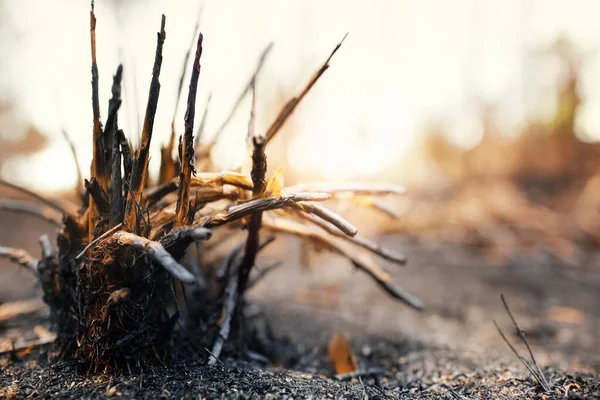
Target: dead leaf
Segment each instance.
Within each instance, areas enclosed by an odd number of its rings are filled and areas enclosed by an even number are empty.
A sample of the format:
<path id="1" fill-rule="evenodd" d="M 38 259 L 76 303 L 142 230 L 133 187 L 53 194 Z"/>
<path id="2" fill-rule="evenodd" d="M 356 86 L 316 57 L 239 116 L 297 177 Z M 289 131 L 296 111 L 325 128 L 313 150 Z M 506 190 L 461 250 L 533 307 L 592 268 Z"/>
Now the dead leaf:
<path id="1" fill-rule="evenodd" d="M 351 349 L 349 344 L 344 334 L 340 332 L 336 332 L 329 341 L 328 350 L 329 356 L 337 374 L 346 374 L 358 370 L 358 365 L 357 360 Z"/>

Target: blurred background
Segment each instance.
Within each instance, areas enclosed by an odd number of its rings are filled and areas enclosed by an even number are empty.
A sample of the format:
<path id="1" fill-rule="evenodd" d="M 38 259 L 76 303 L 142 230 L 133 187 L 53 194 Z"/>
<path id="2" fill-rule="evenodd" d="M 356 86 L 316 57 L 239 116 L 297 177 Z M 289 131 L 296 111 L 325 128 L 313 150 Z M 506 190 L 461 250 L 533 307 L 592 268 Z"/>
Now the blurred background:
<path id="1" fill-rule="evenodd" d="M 273 41 L 274 46 L 259 77 L 257 89 L 257 131 L 265 131 L 286 101 L 297 93 L 345 34 L 349 35 L 324 76 L 306 97 L 268 152 L 270 166 L 284 165 L 286 181 L 354 181 L 403 183 L 411 194 L 403 199 L 385 199 L 372 210 L 354 215 L 363 231 L 409 253 L 413 267 L 397 272 L 403 283 L 430 305 L 426 317 L 398 311 L 375 294 L 369 299 L 383 303 L 378 312 L 360 313 L 360 305 L 351 307 L 366 327 L 388 320 L 386 330 L 422 336 L 425 330 L 436 341 L 456 345 L 470 331 L 477 342 L 502 345 L 489 325 L 487 310 L 497 307 L 500 290 L 513 295 L 515 306 L 544 345 L 558 351 L 562 362 L 599 369 L 600 311 L 597 306 L 600 273 L 597 255 L 600 238 L 600 24 L 596 23 L 600 5 L 596 0 L 437 0 L 318 1 L 314 0 L 200 1 L 96 0 L 97 38 L 101 115 L 106 118 L 112 77 L 119 63 L 124 64 L 123 103 L 118 120 L 134 145 L 140 136 L 161 12 L 167 17 L 160 97 L 152 145 L 151 174 L 158 174 L 159 148 L 168 141 L 182 64 L 198 19 L 205 39 L 196 115 L 202 115 L 210 100 L 204 141 L 210 139 L 227 116 L 253 71 L 263 50 Z M 72 138 L 84 175 L 89 173 L 92 143 L 92 120 L 88 1 L 0 0 L 0 174 L 5 180 L 57 196 L 72 196 L 78 175 L 63 130 Z M 246 98 L 217 145 L 217 168 L 228 169 L 242 161 L 251 100 Z M 2 245 L 26 248 L 36 254 L 38 234 L 52 230 L 38 221 L 1 212 Z M 0 302 L 33 290 L 25 272 L 7 264 L 2 274 L 12 282 L 29 282 L 31 286 L 9 285 L 0 290 Z M 339 274 L 301 290 L 295 300 L 315 304 L 315 293 L 336 293 Z M 257 294 L 266 298 L 286 297 L 290 288 L 282 284 L 279 289 L 256 287 Z M 366 283 L 360 280 L 355 285 L 344 281 L 345 292 L 364 292 Z M 347 300 L 330 303 L 324 307 L 339 316 Z M 182 133 L 184 107 L 180 107 L 175 126 Z M 290 280 L 295 270 L 271 278 Z M 389 321 L 390 313 L 411 324 Z M 5 197 L 16 197 L 15 193 L 2 189 Z M 339 273 L 349 277 L 350 268 Z"/>

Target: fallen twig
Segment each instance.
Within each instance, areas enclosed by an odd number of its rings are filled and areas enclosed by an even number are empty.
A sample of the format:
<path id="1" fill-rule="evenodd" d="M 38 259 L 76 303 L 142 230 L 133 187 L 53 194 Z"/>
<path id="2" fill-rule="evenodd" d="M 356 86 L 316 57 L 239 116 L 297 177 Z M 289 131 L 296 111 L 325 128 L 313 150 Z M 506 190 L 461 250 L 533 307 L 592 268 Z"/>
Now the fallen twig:
<path id="1" fill-rule="evenodd" d="M 42 206 L 24 201 L 18 200 L 0 199 L 0 210 L 18 213 L 22 213 L 38 217 L 56 226 L 61 227 L 62 225 L 62 220 L 61 215 L 57 213 L 54 209 L 46 206 Z"/>
<path id="2" fill-rule="evenodd" d="M 39 260 L 32 256 L 26 251 L 22 249 L 0 246 L 0 257 L 6 258 L 24 267 L 31 272 L 37 275 L 37 267 Z"/>

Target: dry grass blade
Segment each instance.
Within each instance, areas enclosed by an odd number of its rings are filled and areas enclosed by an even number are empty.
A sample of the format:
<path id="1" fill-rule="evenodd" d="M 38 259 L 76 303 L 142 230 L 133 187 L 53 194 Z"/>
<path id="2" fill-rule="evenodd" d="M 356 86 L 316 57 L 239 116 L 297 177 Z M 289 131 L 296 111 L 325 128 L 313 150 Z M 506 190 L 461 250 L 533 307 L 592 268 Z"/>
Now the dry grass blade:
<path id="1" fill-rule="evenodd" d="M 309 213 L 303 212 L 299 212 L 300 217 L 307 220 L 323 229 L 330 234 L 339 237 L 356 244 L 374 253 L 387 260 L 400 265 L 406 265 L 406 258 L 404 255 L 395 253 L 362 236 L 358 235 L 352 237 L 345 234 L 338 229 L 335 229 L 320 219 Z"/>
<path id="2" fill-rule="evenodd" d="M 126 226 L 128 231 L 139 231 L 138 211 L 135 206 L 136 203 L 140 205 L 142 191 L 145 186 L 147 176 L 150 146 L 152 137 L 154 122 L 160 90 L 160 84 L 159 79 L 162 62 L 162 51 L 164 42 L 166 37 L 165 28 L 165 17 L 163 14 L 161 22 L 161 27 L 160 31 L 157 35 L 157 44 L 153 69 L 152 78 L 142 133 L 142 137 L 140 145 L 133 163 L 129 187 L 130 191 L 127 202 L 125 214 L 125 218 Z"/>
<path id="3" fill-rule="evenodd" d="M 340 194 L 348 194 L 356 196 L 372 196 L 395 195 L 402 195 L 406 194 L 406 189 L 402 186 L 397 185 L 377 184 L 351 183 L 338 184 L 326 183 L 306 183 L 304 184 L 299 184 L 289 188 L 290 191 L 315 191 L 329 193 L 334 196 Z"/>
<path id="4" fill-rule="evenodd" d="M 37 269 L 39 260 L 30 255 L 26 250 L 2 246 L 0 246 L 0 257 L 9 259 L 9 260 L 18 264 L 24 267 L 32 273 L 37 274 Z"/>
<path id="5" fill-rule="evenodd" d="M 56 226 L 61 227 L 62 225 L 62 216 L 52 208 L 35 204 L 20 200 L 0 199 L 0 210 L 18 213 L 22 213 L 38 217 Z"/>
<path id="6" fill-rule="evenodd" d="M 505 342 L 518 359 L 523 363 L 542 389 L 546 392 L 549 392 L 553 389 L 550 386 L 534 356 L 531 348 L 523 330 L 521 329 L 513 315 L 505 299 L 503 293 L 501 297 L 504 307 L 518 333 L 518 336 L 525 345 L 529 353 L 531 359 L 531 363 L 521 356 L 516 349 L 510 342 L 495 320 L 493 321 L 499 333 Z"/>
<path id="7" fill-rule="evenodd" d="M 329 56 L 319 69 L 315 72 L 299 95 L 292 98 L 280 111 L 277 117 L 265 134 L 266 142 L 269 143 L 291 115 L 297 106 L 318 80 L 329 67 L 329 62 L 341 46 L 347 35 L 347 33 L 342 40 L 336 46 Z"/>
<path id="8" fill-rule="evenodd" d="M 190 284 L 195 282 L 194 276 L 184 267 L 175 260 L 165 249 L 161 243 L 144 238 L 128 232 L 121 231 L 115 233 L 111 238 L 112 241 L 118 242 L 119 245 L 124 246 L 130 246 L 143 252 L 159 264 L 175 278 L 181 281 L 181 282 Z"/>

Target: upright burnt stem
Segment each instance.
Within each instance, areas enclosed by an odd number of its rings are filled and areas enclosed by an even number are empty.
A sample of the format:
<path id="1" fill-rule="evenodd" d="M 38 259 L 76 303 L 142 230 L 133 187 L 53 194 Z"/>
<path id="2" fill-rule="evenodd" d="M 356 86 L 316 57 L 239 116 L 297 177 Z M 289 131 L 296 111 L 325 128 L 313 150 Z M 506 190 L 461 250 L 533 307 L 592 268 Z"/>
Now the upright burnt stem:
<path id="1" fill-rule="evenodd" d="M 94 12 L 94 4 L 92 1 L 90 13 L 90 28 L 91 50 L 92 68 L 91 66 L 92 80 L 92 97 L 93 119 L 93 156 L 91 170 L 91 177 L 97 178 L 101 187 L 106 191 L 106 186 L 104 157 L 104 153 L 102 139 L 102 126 L 100 120 L 98 85 L 99 80 L 96 59 L 96 20 Z M 90 198 L 89 209 L 88 230 L 90 234 L 90 239 L 94 229 L 97 217 L 96 205 L 94 203 L 92 198 Z"/>
<path id="2" fill-rule="evenodd" d="M 160 84 L 159 79 L 162 61 L 162 50 L 166 35 L 165 30 L 165 17 L 163 14 L 161 22 L 161 29 L 157 36 L 157 44 L 151 84 L 142 133 L 142 137 L 140 145 L 133 163 L 130 181 L 130 193 L 128 197 L 125 214 L 125 222 L 128 231 L 136 231 L 137 223 L 139 216 L 136 208 L 135 203 L 139 204 L 144 186 L 147 173 L 150 146 L 160 89 Z"/>
<path id="3" fill-rule="evenodd" d="M 123 69 L 123 65 L 119 65 L 115 74 L 113 77 L 113 82 L 111 90 L 112 96 L 109 101 L 108 110 L 108 117 L 107 117 L 105 129 L 102 140 L 103 144 L 105 165 L 111 167 L 110 181 L 112 181 L 112 162 L 114 147 L 113 138 L 115 135 L 118 128 L 118 112 L 122 103 L 121 96 L 121 85 Z"/>
<path id="4" fill-rule="evenodd" d="M 121 156 L 119 135 L 116 131 L 113 136 L 112 151 L 112 169 L 111 178 L 112 186 L 110 210 L 110 225 L 112 227 L 122 222 L 123 218 L 123 184 L 121 172 Z"/>
<path id="5" fill-rule="evenodd" d="M 177 217 L 176 226 L 182 226 L 190 223 L 189 214 L 190 202 L 189 195 L 191 174 L 196 172 L 195 167 L 194 142 L 193 133 L 197 89 L 200 72 L 200 59 L 202 52 L 203 35 L 200 33 L 198 38 L 192 73 L 190 81 L 189 92 L 187 102 L 187 108 L 185 116 L 185 131 L 181 146 L 180 156 L 181 168 L 177 205 Z"/>
<path id="6" fill-rule="evenodd" d="M 247 285 L 250 272 L 255 263 L 260 240 L 259 233 L 262 223 L 262 211 L 258 211 L 251 214 L 250 220 L 248 224 L 248 236 L 244 255 L 239 272 L 239 280 L 238 289 L 240 293 L 244 293 Z M 253 140 L 254 150 L 252 156 L 253 164 L 251 174 L 253 185 L 253 196 L 258 197 L 264 194 L 266 187 L 265 177 L 267 168 L 267 161 L 265 153 L 266 142 L 264 137 L 260 136 L 253 136 Z M 251 115 L 254 118 L 254 109 Z M 252 120 L 250 126 L 254 125 Z"/>

